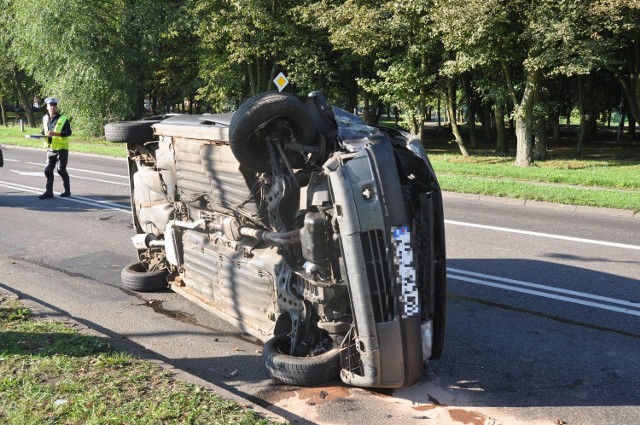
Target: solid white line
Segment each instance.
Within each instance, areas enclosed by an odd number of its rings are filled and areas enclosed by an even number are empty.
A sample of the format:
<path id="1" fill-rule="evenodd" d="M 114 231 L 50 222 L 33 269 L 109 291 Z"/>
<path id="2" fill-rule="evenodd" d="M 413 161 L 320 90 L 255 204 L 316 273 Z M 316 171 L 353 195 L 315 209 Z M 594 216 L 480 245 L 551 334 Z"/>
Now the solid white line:
<path id="1" fill-rule="evenodd" d="M 127 214 L 131 214 L 131 211 L 125 206 L 107 201 L 100 200 L 79 196 L 71 196 L 73 197 L 59 198 L 60 199 L 66 201 L 90 205 L 102 209 L 121 212 Z M 0 181 L 0 186 L 20 191 L 31 193 L 39 193 L 43 191 L 41 189 L 22 185 L 13 183 Z M 54 194 L 59 195 L 59 192 L 54 192 Z"/>
<path id="2" fill-rule="evenodd" d="M 41 193 L 43 189 L 31 188 L 25 186 L 23 187 L 20 185 L 12 183 L 0 181 L 0 186 L 24 192 L 33 193 Z"/>
<path id="3" fill-rule="evenodd" d="M 116 182 L 108 180 L 99 179 L 88 177 L 79 176 L 74 174 L 68 174 L 75 179 L 89 180 L 117 185 L 125 186 L 129 187 L 129 183 L 120 182 Z M 40 177 L 44 175 L 42 171 L 36 172 L 26 172 L 15 170 L 9 170 L 17 174 L 25 176 Z M 105 173 L 97 173 L 100 174 L 107 174 Z"/>
<path id="4" fill-rule="evenodd" d="M 26 172 L 15 170 L 9 170 L 12 172 L 19 175 L 26 176 L 34 176 L 41 177 L 44 175 L 43 171 L 31 172 Z"/>
<path id="5" fill-rule="evenodd" d="M 449 271 L 465 275 L 492 280 L 507 283 L 543 290 L 581 297 L 616 304 L 623 305 L 638 309 L 640 310 L 640 303 L 636 303 L 587 293 L 559 288 L 528 282 L 484 274 L 447 267 L 447 273 Z"/>
<path id="6" fill-rule="evenodd" d="M 80 172 L 96 174 L 112 177 L 120 178 L 125 179 L 130 179 L 128 175 L 115 174 L 111 173 L 100 172 L 92 170 L 81 169 L 69 167 L 67 167 L 67 170 L 79 171 Z M 36 165 L 40 166 L 44 166 L 47 164 L 41 163 L 27 162 L 25 161 L 26 164 Z"/>
<path id="7" fill-rule="evenodd" d="M 75 179 L 89 180 L 94 181 L 107 183 L 117 185 L 125 186 L 129 187 L 129 183 L 117 182 L 115 182 L 107 180 L 97 179 L 88 177 L 84 177 L 73 174 L 68 174 Z"/>
<path id="8" fill-rule="evenodd" d="M 71 170 L 83 172 L 96 174 L 113 177 L 129 180 L 129 176 L 127 175 L 108 173 L 95 171 L 93 170 L 80 169 L 68 167 L 67 166 L 67 170 Z"/>
<path id="9" fill-rule="evenodd" d="M 607 305 L 594 302 L 567 297 L 559 295 L 550 294 L 544 292 L 514 287 L 497 283 L 487 282 L 482 280 L 447 274 L 447 277 L 453 279 L 482 285 L 497 288 L 543 297 L 582 305 L 636 316 L 640 316 L 640 311 Z"/>
<path id="10" fill-rule="evenodd" d="M 458 225 L 463 226 L 479 228 L 491 230 L 515 233 L 539 237 L 544 237 L 564 240 L 576 242 L 593 244 L 626 249 L 640 250 L 640 246 L 611 242 L 601 241 L 581 238 L 544 233 L 507 228 L 463 222 L 449 220 L 445 220 L 446 224 Z"/>

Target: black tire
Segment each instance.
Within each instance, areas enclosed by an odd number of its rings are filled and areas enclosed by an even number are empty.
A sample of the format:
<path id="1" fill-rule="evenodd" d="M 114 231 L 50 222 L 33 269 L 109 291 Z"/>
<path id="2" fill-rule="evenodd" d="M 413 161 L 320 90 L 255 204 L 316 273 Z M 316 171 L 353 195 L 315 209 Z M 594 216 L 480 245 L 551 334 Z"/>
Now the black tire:
<path id="1" fill-rule="evenodd" d="M 168 271 L 165 269 L 158 271 L 148 272 L 143 262 L 137 262 L 128 265 L 121 270 L 121 280 L 124 287 L 137 292 L 149 292 L 158 291 L 164 289 L 168 286 L 167 279 Z"/>
<path id="2" fill-rule="evenodd" d="M 238 161 L 249 170 L 255 172 L 271 172 L 271 160 L 268 147 L 264 140 L 267 135 L 284 140 L 288 140 L 290 136 L 288 128 L 292 130 L 298 144 L 307 145 L 316 145 L 316 134 L 315 127 L 303 101 L 294 95 L 286 93 L 272 92 L 266 92 L 253 97 L 243 103 L 233 116 L 230 123 L 229 134 L 231 150 Z M 304 165 L 306 158 L 299 152 L 287 152 L 287 157 L 293 168 L 299 168 Z M 268 123 L 265 127 L 255 131 L 266 123 Z"/>
<path id="3" fill-rule="evenodd" d="M 286 354 L 289 351 L 290 339 L 287 334 L 283 334 L 275 336 L 265 343 L 263 350 L 263 360 L 268 371 L 272 378 L 289 385 L 304 386 L 316 386 L 326 384 L 339 380 L 340 368 L 339 349 L 335 348 L 316 356 L 297 357 Z"/>
<path id="4" fill-rule="evenodd" d="M 136 121 L 119 121 L 106 124 L 104 128 L 106 141 L 120 143 L 142 143 L 154 140 L 152 125 L 161 122 L 158 120 L 140 120 Z"/>
<path id="5" fill-rule="evenodd" d="M 0 167 L 3 167 L 4 162 L 3 157 L 2 151 L 0 148 Z"/>

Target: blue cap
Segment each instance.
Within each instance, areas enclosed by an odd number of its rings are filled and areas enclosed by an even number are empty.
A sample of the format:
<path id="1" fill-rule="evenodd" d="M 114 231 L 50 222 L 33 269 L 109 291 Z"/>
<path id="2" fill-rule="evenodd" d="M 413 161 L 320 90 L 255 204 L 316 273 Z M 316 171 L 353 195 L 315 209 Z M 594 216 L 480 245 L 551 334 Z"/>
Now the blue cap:
<path id="1" fill-rule="evenodd" d="M 47 97 L 44 102 L 47 104 L 58 104 L 58 99 L 53 97 Z"/>

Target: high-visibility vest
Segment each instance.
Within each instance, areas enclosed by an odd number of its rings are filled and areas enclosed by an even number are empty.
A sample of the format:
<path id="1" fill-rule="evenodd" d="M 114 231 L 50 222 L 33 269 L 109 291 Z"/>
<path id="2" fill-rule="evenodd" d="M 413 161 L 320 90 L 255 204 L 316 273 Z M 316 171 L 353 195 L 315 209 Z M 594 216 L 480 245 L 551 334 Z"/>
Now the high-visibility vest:
<path id="1" fill-rule="evenodd" d="M 52 136 L 50 147 L 47 140 L 45 143 L 45 147 L 49 147 L 53 150 L 61 150 L 63 149 L 68 150 L 68 137 L 56 136 Z M 53 131 L 59 133 L 61 132 L 65 124 L 68 120 L 67 115 L 61 115 L 58 119 L 55 127 Z M 47 115 L 43 115 L 43 127 L 46 136 L 48 130 L 50 117 Z"/>

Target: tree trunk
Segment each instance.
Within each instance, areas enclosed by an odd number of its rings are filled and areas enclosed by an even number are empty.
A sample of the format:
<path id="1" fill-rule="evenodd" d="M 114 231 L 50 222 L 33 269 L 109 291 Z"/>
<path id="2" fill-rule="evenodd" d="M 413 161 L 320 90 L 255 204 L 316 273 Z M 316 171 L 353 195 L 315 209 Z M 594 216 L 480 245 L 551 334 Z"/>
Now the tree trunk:
<path id="1" fill-rule="evenodd" d="M 535 121 L 534 155 L 534 161 L 545 161 L 547 158 L 547 137 L 545 116 L 541 113 L 536 117 L 534 117 Z M 541 86 L 536 91 L 534 98 L 535 104 L 540 104 L 542 100 Z"/>
<path id="2" fill-rule="evenodd" d="M 492 114 L 492 110 L 490 104 L 485 104 L 481 107 L 482 119 L 482 125 L 484 133 L 485 140 L 487 141 L 495 140 L 496 136 L 495 127 L 494 123 L 497 122 L 494 115 Z"/>
<path id="3" fill-rule="evenodd" d="M 582 147 L 584 143 L 587 136 L 587 119 L 585 109 L 584 89 L 582 76 L 578 75 L 578 103 L 580 120 L 579 129 L 579 133 L 577 143 L 576 152 L 578 156 L 582 154 Z"/>
<path id="4" fill-rule="evenodd" d="M 363 111 L 363 120 L 367 123 L 371 123 L 370 102 L 370 96 L 369 92 L 365 91 L 364 90 L 363 99 L 364 104 Z"/>
<path id="5" fill-rule="evenodd" d="M 621 112 L 620 117 L 619 126 L 618 124 L 617 142 L 619 143 L 621 139 L 621 134 L 623 133 L 625 120 L 626 119 L 625 114 L 624 112 Z"/>
<path id="6" fill-rule="evenodd" d="M 468 152 L 461 135 L 456 120 L 456 95 L 455 84 L 453 80 L 449 80 L 447 86 L 447 98 L 451 128 L 451 129 L 462 155 L 466 157 L 470 156 Z"/>
<path id="7" fill-rule="evenodd" d="M 517 147 L 515 164 L 519 166 L 531 166 L 534 162 L 533 116 L 534 98 L 540 76 L 540 71 L 528 71 L 526 78 L 526 82 L 524 92 L 521 101 L 516 107 L 516 111 L 515 118 Z M 515 90 L 512 96 L 515 99 Z"/>
<path id="8" fill-rule="evenodd" d="M 545 161 L 547 158 L 547 138 L 546 125 L 544 117 L 539 117 L 536 121 L 535 141 L 534 150 L 534 161 Z"/>
<path id="9" fill-rule="evenodd" d="M 562 93 L 563 79 L 556 77 L 549 86 L 550 90 L 552 90 L 551 94 L 551 98 L 554 104 L 554 108 L 549 115 L 549 119 L 552 131 L 552 143 L 555 145 L 559 144 L 561 140 L 560 111 L 559 110 L 562 103 Z"/>
<path id="10" fill-rule="evenodd" d="M 622 85 L 625 94 L 629 104 L 630 115 L 637 121 L 640 120 L 640 44 L 637 39 L 634 43 L 623 49 L 623 52 L 627 66 L 623 67 L 617 67 L 610 70 L 615 74 Z"/>
<path id="11" fill-rule="evenodd" d="M 475 108 L 471 84 L 466 76 L 463 76 L 462 79 L 465 95 L 467 103 L 468 125 L 469 131 L 469 144 L 471 148 L 477 148 L 475 129 L 475 123 L 476 125 L 475 116 Z"/>
<path id="12" fill-rule="evenodd" d="M 20 71 L 14 65 L 13 70 L 14 84 L 21 102 L 24 106 L 27 116 L 28 123 L 30 127 L 35 128 L 36 126 L 32 108 L 32 103 L 27 100 L 26 94 L 22 85 L 22 79 L 21 81 Z"/>
<path id="13" fill-rule="evenodd" d="M 503 109 L 501 105 L 496 104 L 494 107 L 495 124 L 496 134 L 496 153 L 501 154 L 505 154 L 508 152 L 506 144 L 506 139 L 504 117 L 504 113 Z"/>
<path id="14" fill-rule="evenodd" d="M 0 117 L 2 121 L 2 125 L 6 127 L 8 127 L 8 122 L 6 112 L 4 105 L 4 99 L 0 99 Z"/>
<path id="15" fill-rule="evenodd" d="M 255 79 L 255 74 L 254 67 L 253 63 L 249 62 L 246 64 L 247 68 L 247 73 L 249 81 L 250 91 L 251 96 L 253 96 L 257 94 L 257 83 Z"/>
<path id="16" fill-rule="evenodd" d="M 628 135 L 630 140 L 635 141 L 636 129 L 636 121 L 631 115 L 628 120 L 629 121 L 628 130 Z"/>
<path id="17" fill-rule="evenodd" d="M 555 145 L 559 144 L 561 137 L 559 114 L 556 112 L 554 112 L 550 114 L 550 123 L 552 131 L 552 141 L 554 145 Z"/>

